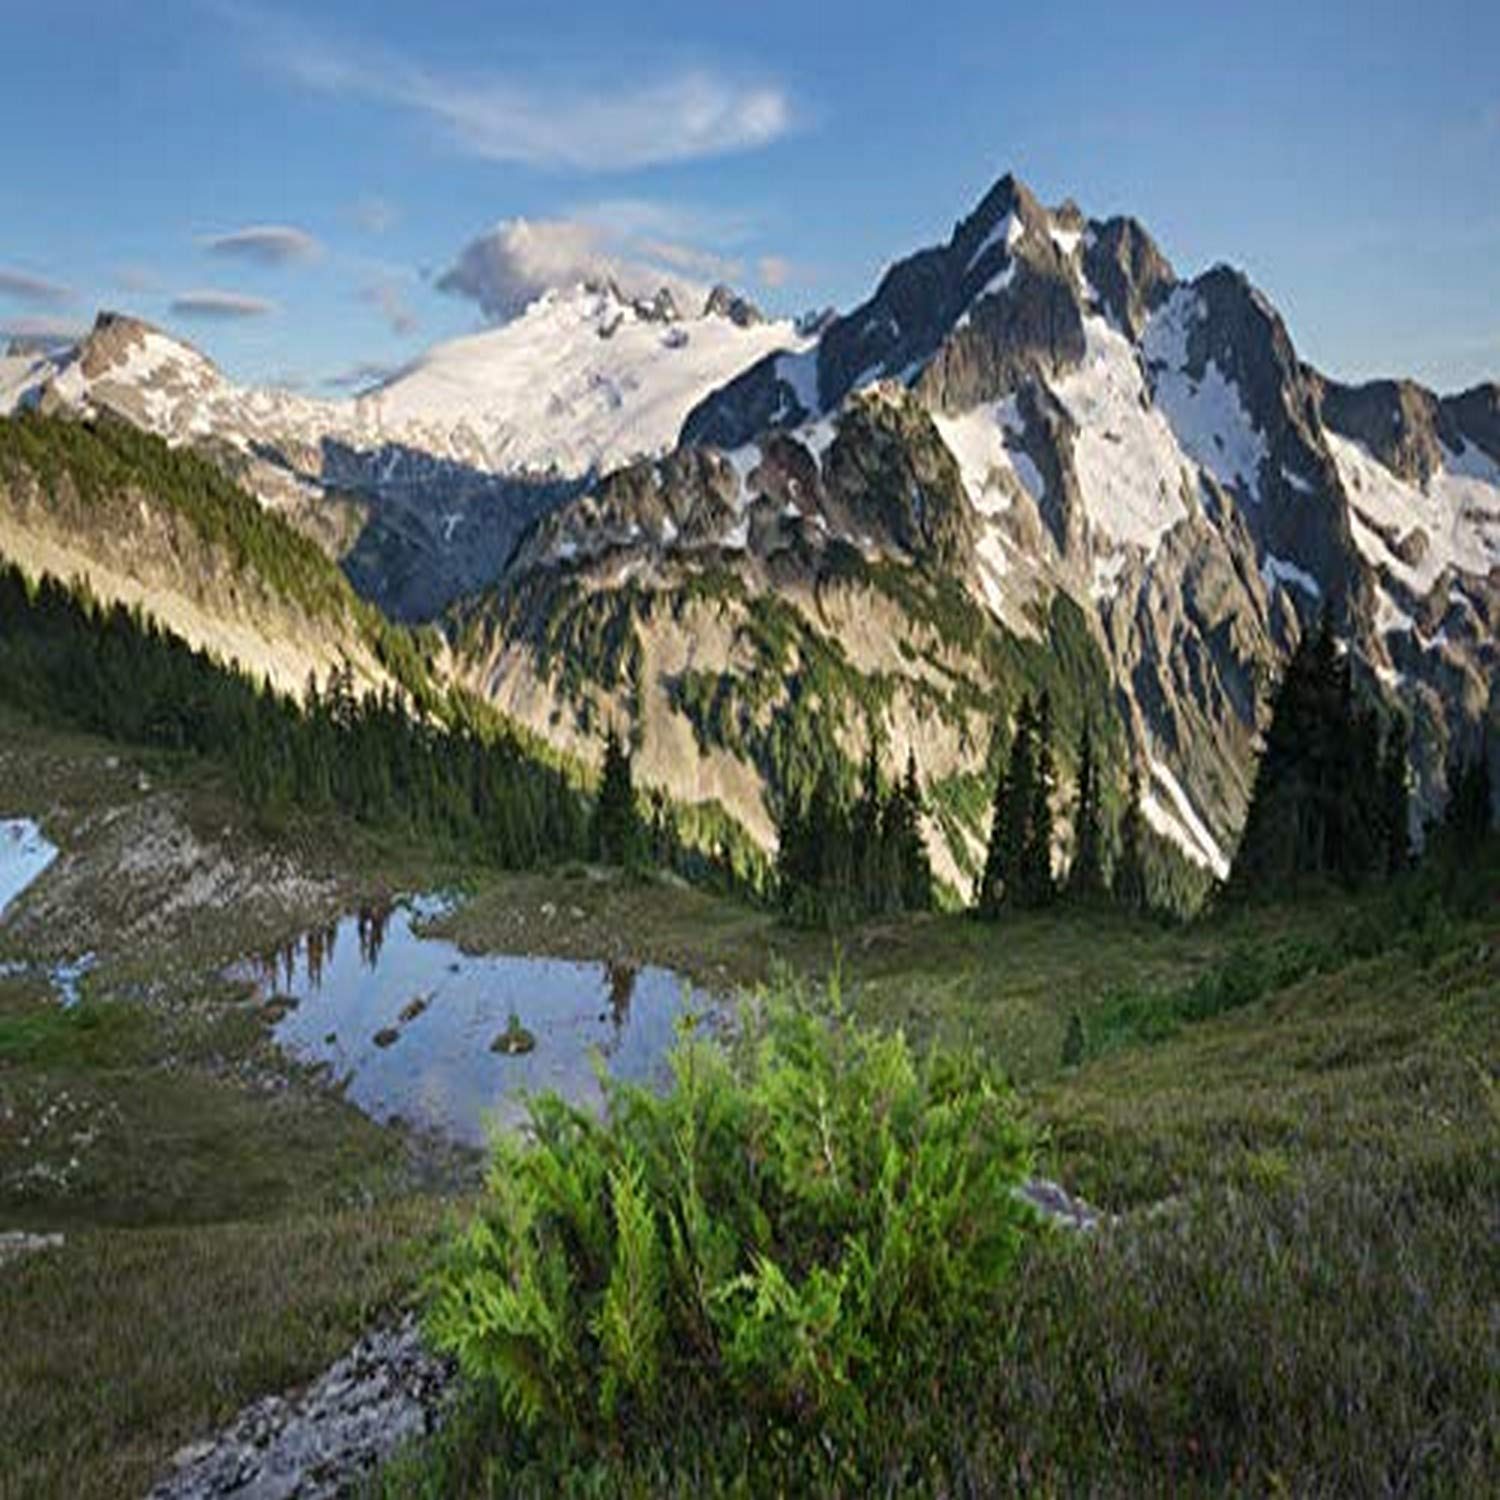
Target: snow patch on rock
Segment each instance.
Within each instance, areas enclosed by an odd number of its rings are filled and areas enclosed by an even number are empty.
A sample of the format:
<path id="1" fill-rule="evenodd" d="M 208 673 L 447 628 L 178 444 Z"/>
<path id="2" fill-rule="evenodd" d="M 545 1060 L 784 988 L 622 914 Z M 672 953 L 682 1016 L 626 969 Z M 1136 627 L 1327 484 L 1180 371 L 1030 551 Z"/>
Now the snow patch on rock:
<path id="1" fill-rule="evenodd" d="M 1154 397 L 1183 451 L 1227 488 L 1235 489 L 1252 500 L 1259 500 L 1259 472 L 1269 453 L 1266 439 L 1253 422 L 1240 399 L 1239 389 L 1211 359 L 1197 380 L 1188 373 L 1188 340 L 1191 329 L 1207 315 L 1200 298 L 1191 288 L 1179 287 L 1150 319 L 1142 338 L 1142 350 L 1155 378 Z"/>

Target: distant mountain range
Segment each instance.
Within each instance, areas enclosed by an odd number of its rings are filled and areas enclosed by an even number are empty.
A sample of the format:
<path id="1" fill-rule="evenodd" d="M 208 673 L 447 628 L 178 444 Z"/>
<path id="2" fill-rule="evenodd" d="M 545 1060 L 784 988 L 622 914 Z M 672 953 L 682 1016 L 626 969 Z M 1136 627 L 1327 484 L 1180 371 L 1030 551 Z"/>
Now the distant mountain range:
<path id="1" fill-rule="evenodd" d="M 791 323 L 766 321 L 747 301 L 717 287 L 702 310 L 684 317 L 666 292 L 649 302 L 631 301 L 609 283 L 548 293 L 505 326 L 439 345 L 392 377 L 347 400 L 319 400 L 288 391 L 238 387 L 194 348 L 134 318 L 105 313 L 76 348 L 16 351 L 0 359 L 0 410 L 109 411 L 172 441 L 211 448 L 255 494 L 337 547 L 352 532 L 359 542 L 345 563 L 358 587 L 399 619 L 430 617 L 461 592 L 492 582 L 526 523 L 601 472 L 672 447 L 687 411 L 708 391 L 769 350 L 803 343 Z"/>
<path id="2" fill-rule="evenodd" d="M 1413 718 L 1423 807 L 1441 797 L 1446 759 L 1500 720 L 1500 385 L 1443 398 L 1404 380 L 1345 386 L 1301 363 L 1276 309 L 1240 273 L 1221 266 L 1184 282 L 1134 219 L 1091 220 L 1071 203 L 1048 209 L 1008 176 L 939 244 L 893 265 L 865 304 L 814 329 L 767 322 L 725 291 L 688 318 L 666 302 L 630 303 L 608 286 L 550 292 L 512 324 L 440 347 L 376 390 L 339 403 L 233 387 L 199 354 L 132 320 L 104 317 L 78 349 L 0 360 L 0 408 L 111 412 L 210 454 L 339 557 L 357 589 L 402 619 L 442 618 L 451 673 L 559 744 L 588 754 L 606 718 L 632 729 L 642 775 L 688 801 L 717 801 L 768 845 L 779 803 L 828 761 L 853 762 L 873 724 L 892 764 L 913 747 L 930 787 L 930 831 L 940 874 L 962 887 L 981 849 L 993 731 L 1027 688 L 1052 694 L 1065 773 L 1083 716 L 1093 719 L 1118 776 L 1129 759 L 1144 769 L 1150 822 L 1200 869 L 1223 873 L 1243 817 L 1266 690 L 1299 637 L 1326 608 L 1351 646 L 1357 680 Z"/>

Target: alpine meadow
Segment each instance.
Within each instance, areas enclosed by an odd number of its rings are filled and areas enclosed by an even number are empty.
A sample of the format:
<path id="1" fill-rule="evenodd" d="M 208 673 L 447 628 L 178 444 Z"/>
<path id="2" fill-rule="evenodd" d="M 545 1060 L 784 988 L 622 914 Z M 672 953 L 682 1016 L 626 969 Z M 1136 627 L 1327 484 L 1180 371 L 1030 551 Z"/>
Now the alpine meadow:
<path id="1" fill-rule="evenodd" d="M 1476 8 L 1267 7 L 1223 16 L 1166 0 L 1124 20 L 1093 0 L 1043 15 L 961 3 L 937 11 L 556 7 L 167 0 L 143 12 L 65 0 L 6 22 L 12 154 L 0 179 L 0 1497 L 1001 1496 L 1481 1496 L 1500 1476 L 1500 294 L 1499 21 Z"/>

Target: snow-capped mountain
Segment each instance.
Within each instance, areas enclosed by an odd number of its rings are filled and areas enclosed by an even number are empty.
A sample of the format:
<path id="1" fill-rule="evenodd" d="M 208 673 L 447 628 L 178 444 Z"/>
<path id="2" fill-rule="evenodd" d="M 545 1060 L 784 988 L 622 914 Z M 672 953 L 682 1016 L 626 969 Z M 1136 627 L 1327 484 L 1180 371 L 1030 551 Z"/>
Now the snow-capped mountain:
<path id="1" fill-rule="evenodd" d="M 78 347 L 0 357 L 0 414 L 24 406 L 80 411 L 110 411 L 176 443 L 194 443 L 217 453 L 264 502 L 284 511 L 335 547 L 352 546 L 345 563 L 358 586 L 402 618 L 432 615 L 457 594 L 492 581 L 524 526 L 597 473 L 672 447 L 687 412 L 708 392 L 771 349 L 802 343 L 792 324 L 764 321 L 748 303 L 719 287 L 696 316 L 681 316 L 667 293 L 649 302 L 629 301 L 612 284 L 549 292 L 506 325 L 439 345 L 375 389 L 344 400 L 318 400 L 288 391 L 238 387 L 196 349 L 136 319 L 105 313 Z M 333 495 L 358 502 L 332 524 L 324 502 Z"/>
<path id="2" fill-rule="evenodd" d="M 891 267 L 868 302 L 825 326 L 814 344 L 771 351 L 688 414 L 680 453 L 609 478 L 540 522 L 516 554 L 497 605 L 506 626 L 478 653 L 480 685 L 522 714 L 559 692 L 555 660 L 522 645 L 528 628 L 549 642 L 610 614 L 616 638 L 634 628 L 645 652 L 628 697 L 615 692 L 606 669 L 574 697 L 642 724 L 646 763 L 683 794 L 721 796 L 764 832 L 784 753 L 765 733 L 767 702 L 792 703 L 810 658 L 822 649 L 843 656 L 845 701 L 822 700 L 842 749 L 855 754 L 872 702 L 897 755 L 913 743 L 930 775 L 957 794 L 989 745 L 985 714 L 1007 695 L 993 642 L 1054 644 L 1060 599 L 1083 621 L 1078 671 L 1097 653 L 1134 755 L 1148 772 L 1147 817 L 1197 863 L 1223 874 L 1243 816 L 1265 689 L 1301 632 L 1327 606 L 1351 642 L 1363 675 L 1414 717 L 1427 806 L 1439 795 L 1448 751 L 1500 715 L 1500 386 L 1443 399 L 1407 383 L 1344 387 L 1300 363 L 1277 311 L 1241 274 L 1223 266 L 1184 282 L 1136 221 L 1088 219 L 1071 203 L 1051 210 L 1007 176 L 947 240 Z M 808 637 L 785 662 L 786 687 L 758 686 L 753 704 L 737 686 L 753 656 L 755 599 L 771 596 L 798 607 Z M 725 567 L 739 580 L 737 597 L 718 589 L 715 621 L 677 627 L 697 606 L 641 608 L 627 625 L 622 595 L 695 600 Z M 990 618 L 960 639 L 937 629 L 931 590 L 955 581 Z M 976 830 L 944 827 L 957 875 Z M 665 663 L 650 676 L 653 640 Z"/>

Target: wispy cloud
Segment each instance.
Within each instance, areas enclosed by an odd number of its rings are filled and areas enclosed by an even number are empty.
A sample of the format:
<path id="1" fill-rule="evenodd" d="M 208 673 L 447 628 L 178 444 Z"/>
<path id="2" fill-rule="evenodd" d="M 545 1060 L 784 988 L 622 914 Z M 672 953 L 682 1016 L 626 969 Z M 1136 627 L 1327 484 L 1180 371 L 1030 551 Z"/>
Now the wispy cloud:
<path id="1" fill-rule="evenodd" d="M 714 156 L 761 147 L 787 134 L 793 125 L 793 109 L 785 89 L 773 82 L 736 77 L 713 67 L 688 68 L 635 79 L 592 75 L 548 82 L 504 74 L 462 76 L 424 67 L 401 55 L 352 43 L 341 43 L 265 8 L 221 2 L 218 8 L 245 30 L 256 53 L 276 69 L 314 91 L 369 100 L 411 112 L 435 125 L 460 150 L 493 161 L 562 169 L 617 171 Z"/>
<path id="2" fill-rule="evenodd" d="M 277 267 L 313 261 L 322 254 L 322 246 L 314 236 L 298 228 L 284 225 L 256 225 L 221 235 L 205 237 L 199 242 L 209 254 L 224 258 L 241 260 L 267 267 Z"/>
<path id="3" fill-rule="evenodd" d="M 322 383 L 326 388 L 349 391 L 362 391 L 383 383 L 399 372 L 401 367 L 371 362 L 361 362 L 340 373 L 325 378 Z"/>
<path id="4" fill-rule="evenodd" d="M 32 306 L 61 306 L 73 301 L 74 294 L 71 288 L 19 270 L 0 267 L 0 295 Z"/>
<path id="5" fill-rule="evenodd" d="M 265 299 L 234 292 L 215 289 L 201 289 L 181 293 L 170 301 L 170 312 L 179 317 L 216 321 L 232 321 L 270 315 L 278 310 L 276 304 Z"/>
<path id="6" fill-rule="evenodd" d="M 696 246 L 658 239 L 647 239 L 640 242 L 640 251 L 648 259 L 692 277 L 716 281 L 730 281 L 739 278 L 744 270 L 741 261 Z"/>
<path id="7" fill-rule="evenodd" d="M 360 288 L 358 295 L 361 301 L 377 309 L 393 333 L 404 337 L 416 331 L 419 325 L 419 321 L 406 302 L 399 282 L 391 278 L 383 278 L 366 284 Z"/>
<path id="8" fill-rule="evenodd" d="M 10 316 L 0 315 L 0 341 L 45 346 L 74 342 L 83 336 L 84 328 L 68 318 L 46 315 L 30 315 Z"/>

